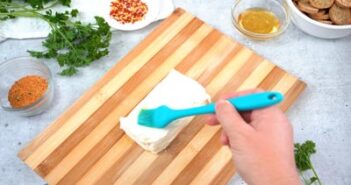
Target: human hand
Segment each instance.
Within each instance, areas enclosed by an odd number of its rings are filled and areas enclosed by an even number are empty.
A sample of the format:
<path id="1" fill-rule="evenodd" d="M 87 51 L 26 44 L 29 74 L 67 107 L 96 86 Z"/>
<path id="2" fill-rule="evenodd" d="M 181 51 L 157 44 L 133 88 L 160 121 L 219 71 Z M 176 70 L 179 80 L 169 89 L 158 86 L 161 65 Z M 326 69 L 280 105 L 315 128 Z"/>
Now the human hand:
<path id="1" fill-rule="evenodd" d="M 212 125 L 220 124 L 223 129 L 221 139 L 222 143 L 229 146 L 233 154 L 233 159 L 239 173 L 246 182 L 251 185 L 300 185 L 301 183 L 299 179 L 295 165 L 294 155 L 293 132 L 292 126 L 282 111 L 278 107 L 274 106 L 265 109 L 255 110 L 250 112 L 238 113 L 232 105 L 227 101 L 223 99 L 217 102 L 216 107 L 216 115 L 209 117 L 209 124 Z M 234 97 L 260 91 L 254 90 L 226 95 L 224 98 Z"/>

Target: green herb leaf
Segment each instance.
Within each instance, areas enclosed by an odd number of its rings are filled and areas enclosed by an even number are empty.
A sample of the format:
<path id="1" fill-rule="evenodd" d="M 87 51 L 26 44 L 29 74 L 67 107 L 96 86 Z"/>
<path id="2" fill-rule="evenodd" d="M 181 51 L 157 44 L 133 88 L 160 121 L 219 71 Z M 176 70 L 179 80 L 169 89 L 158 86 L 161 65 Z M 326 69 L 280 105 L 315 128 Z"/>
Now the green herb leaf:
<path id="1" fill-rule="evenodd" d="M 67 76 L 71 76 L 77 73 L 77 71 L 74 67 L 70 67 L 66 69 L 64 69 L 61 73 L 60 71 L 60 75 Z"/>
<path id="2" fill-rule="evenodd" d="M 70 13 L 72 17 L 77 17 L 77 16 L 79 12 L 77 9 L 73 9 Z"/>
<path id="3" fill-rule="evenodd" d="M 110 27 L 102 17 L 95 17 L 95 23 L 90 23 L 86 24 L 79 21 L 74 21 L 70 18 L 77 17 L 79 12 L 76 8 L 70 11 L 60 12 L 53 12 L 50 8 L 43 13 L 37 9 L 42 9 L 46 3 L 50 2 L 55 3 L 56 2 L 69 6 L 71 0 L 24 0 L 26 3 L 19 4 L 12 3 L 11 0 L 0 0 L 0 12 L 5 13 L 0 15 L 0 20 L 4 20 L 15 17 L 32 17 L 41 19 L 47 22 L 52 29 L 45 41 L 41 43 L 46 49 L 43 51 L 35 51 L 29 50 L 30 55 L 37 58 L 45 58 L 47 59 L 52 58 L 56 59 L 59 65 L 65 69 L 59 74 L 70 76 L 77 72 L 77 67 L 86 66 L 106 55 L 109 53 L 108 49 L 112 34 L 110 30 Z M 32 9 L 28 8 L 27 3 L 33 7 Z"/>
<path id="4" fill-rule="evenodd" d="M 316 146 L 314 142 L 309 140 L 303 143 L 304 144 L 297 143 L 293 146 L 295 147 L 294 151 L 295 155 L 295 159 L 296 165 L 305 181 L 307 185 L 309 185 L 317 182 L 318 184 L 322 185 L 322 184 L 314 168 L 310 158 L 312 154 L 315 154 L 316 152 L 315 146 L 316 148 Z M 303 175 L 303 172 L 308 171 L 306 170 L 310 170 L 312 171 L 314 176 L 308 179 L 311 181 L 306 180 Z"/>
<path id="5" fill-rule="evenodd" d="M 302 171 L 304 171 L 312 168 L 309 160 L 310 156 L 316 152 L 315 147 L 315 143 L 309 140 L 302 144 L 298 144 L 300 143 L 295 144 L 295 157 L 297 168 Z"/>

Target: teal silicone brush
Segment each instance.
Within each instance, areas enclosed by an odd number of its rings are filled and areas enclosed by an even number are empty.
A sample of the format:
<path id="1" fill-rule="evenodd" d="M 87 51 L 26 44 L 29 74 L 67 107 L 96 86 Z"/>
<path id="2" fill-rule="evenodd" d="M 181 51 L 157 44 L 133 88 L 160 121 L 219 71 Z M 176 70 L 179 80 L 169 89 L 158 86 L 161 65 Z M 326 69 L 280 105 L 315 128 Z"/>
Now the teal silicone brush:
<path id="1" fill-rule="evenodd" d="M 216 104 L 212 103 L 207 105 L 192 108 L 184 109 L 172 109 L 164 105 L 154 109 L 142 109 L 138 116 L 138 124 L 149 127 L 158 128 L 164 128 L 173 121 L 177 119 L 189 116 L 199 115 L 204 114 L 215 114 L 215 105 Z M 277 104 L 282 101 L 284 97 L 281 93 L 275 92 L 264 92 L 260 93 L 256 93 L 248 95 L 227 99 L 238 111 L 248 111 L 268 107 Z"/>

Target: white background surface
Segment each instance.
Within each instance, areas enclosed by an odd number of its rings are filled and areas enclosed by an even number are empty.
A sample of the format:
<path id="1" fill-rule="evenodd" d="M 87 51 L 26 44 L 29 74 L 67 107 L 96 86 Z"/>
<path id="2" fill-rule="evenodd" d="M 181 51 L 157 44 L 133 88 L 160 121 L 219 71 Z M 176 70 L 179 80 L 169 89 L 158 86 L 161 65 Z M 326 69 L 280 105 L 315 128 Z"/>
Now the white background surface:
<path id="1" fill-rule="evenodd" d="M 311 37 L 298 30 L 294 25 L 290 25 L 286 32 L 280 37 L 272 41 L 259 42 L 248 40 L 235 31 L 230 21 L 230 10 L 233 0 L 210 1 L 200 0 L 175 0 L 176 6 L 182 7 L 255 51 L 293 74 L 302 78 L 309 86 L 288 113 L 289 118 L 294 123 L 295 137 L 296 142 L 302 142 L 308 139 L 314 140 L 317 145 L 317 153 L 312 159 L 319 174 L 325 185 L 347 185 L 351 183 L 351 130 L 351 37 L 344 38 L 339 40 L 323 40 Z M 46 183 L 21 162 L 16 156 L 17 152 L 46 127 L 90 87 L 123 56 L 153 29 L 159 23 L 155 23 L 145 29 L 134 32 L 114 32 L 110 50 L 110 55 L 88 67 L 81 69 L 79 74 L 71 78 L 55 75 L 56 93 L 54 104 L 48 111 L 39 116 L 27 118 L 18 117 L 0 109 L 0 185 L 16 185 L 20 184 L 31 185 L 45 184 Z M 41 40 L 8 40 L 0 44 L 0 63 L 11 58 L 27 55 L 26 49 L 41 49 Z M 55 62 L 51 61 L 47 63 L 53 72 L 58 72 L 58 67 Z"/>

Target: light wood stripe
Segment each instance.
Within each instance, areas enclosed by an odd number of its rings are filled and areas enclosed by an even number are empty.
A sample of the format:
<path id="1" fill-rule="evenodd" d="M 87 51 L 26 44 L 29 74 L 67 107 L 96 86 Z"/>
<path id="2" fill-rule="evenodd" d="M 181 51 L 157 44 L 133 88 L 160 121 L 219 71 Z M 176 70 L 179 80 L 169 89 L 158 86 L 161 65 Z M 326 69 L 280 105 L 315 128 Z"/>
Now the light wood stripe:
<path id="1" fill-rule="evenodd" d="M 211 127 L 205 124 L 206 118 L 201 116 L 194 119 L 176 138 L 166 150 L 156 155 L 145 151 L 134 142 L 119 129 L 119 118 L 126 115 L 174 68 L 180 72 L 196 80 L 203 85 L 215 101 L 224 93 L 259 87 L 265 90 L 273 89 L 284 93 L 286 97 L 280 108 L 285 111 L 291 105 L 306 86 L 303 82 L 244 47 L 181 9 L 177 9 L 174 13 L 115 66 L 92 88 L 59 119 L 35 139 L 32 144 L 18 154 L 26 163 L 51 184 L 141 184 L 213 184 L 217 185 L 226 184 L 235 171 L 230 152 L 219 143 L 219 139 L 221 131 L 220 127 Z"/>
<path id="2" fill-rule="evenodd" d="M 209 37 L 200 42 L 196 48 L 191 51 L 191 54 L 190 54 L 184 58 L 182 62 L 178 65 L 176 66 L 176 70 L 184 74 L 185 72 L 185 70 L 187 70 L 192 66 L 206 53 L 212 48 L 213 44 L 217 43 L 220 37 L 221 37 L 221 33 L 217 30 L 213 30 L 208 36 Z"/>
<path id="3" fill-rule="evenodd" d="M 50 137 L 39 147 L 34 151 L 32 155 L 25 160 L 28 165 L 33 168 L 36 168 L 39 164 L 42 161 L 66 138 L 86 120 L 88 116 L 92 114 L 100 105 L 122 86 L 131 76 L 133 74 L 145 64 L 148 60 L 150 58 L 166 44 L 168 43 L 171 38 L 172 38 L 183 28 L 192 20 L 193 16 L 189 14 L 183 14 L 176 22 L 169 27 L 167 31 L 163 32 L 164 34 L 160 35 L 154 42 L 131 62 L 125 69 L 121 71 L 120 75 L 112 80 L 105 86 L 86 104 L 75 114 L 80 116 L 75 116 L 70 119 L 59 129 Z"/>
<path id="4" fill-rule="evenodd" d="M 280 80 L 284 75 L 285 73 L 284 71 L 276 66 L 274 68 L 269 74 L 262 82 L 259 86 L 260 89 L 272 89 Z"/>
<path id="5" fill-rule="evenodd" d="M 127 181 L 134 181 L 127 178 L 123 178 L 124 177 L 136 176 L 135 172 L 136 173 L 143 171 L 139 169 L 142 169 L 147 167 L 149 166 L 147 165 L 152 163 L 147 163 L 145 164 L 138 164 L 138 166 L 133 166 L 133 164 L 132 163 L 131 167 L 127 170 L 128 171 L 123 174 L 122 175 L 122 179 L 117 179 L 119 180 L 115 183 L 122 183 L 122 184 L 126 182 Z M 204 66 L 205 65 L 210 65 L 209 61 L 204 63 L 203 60 L 199 59 L 201 60 L 197 60 L 197 62 L 202 62 Z M 144 154 L 149 157 L 149 160 L 152 160 L 151 158 L 152 157 L 148 155 L 148 152 L 143 152 L 147 154 Z M 153 156 L 153 162 L 155 160 L 157 156 Z M 223 41 L 222 39 L 215 43 L 219 43 Z M 199 70 L 200 71 L 196 71 L 200 74 L 203 72 Z M 142 157 L 145 155 L 143 154 L 140 156 Z M 216 45 L 215 45 L 211 47 L 216 47 Z M 234 49 L 234 47 L 231 47 L 231 49 Z M 207 68 L 203 68 L 204 71 Z M 136 161 L 139 161 L 137 158 Z M 139 170 L 134 170 L 134 169 L 138 169 Z M 180 65 L 183 66 L 184 68 L 184 65 Z M 226 41 L 225 44 L 227 44 Z M 214 56 L 212 57 L 217 57 L 215 56 Z M 194 76 L 192 77 L 197 77 L 195 76 Z M 130 182 L 128 183 L 133 183 L 131 182 Z M 235 46 L 234 44 L 233 46 Z M 184 62 L 186 62 L 185 60 Z M 196 62 L 195 64 L 197 64 Z"/>
<path id="6" fill-rule="evenodd" d="M 306 87 L 306 84 L 304 82 L 300 81 L 296 81 L 295 83 L 288 91 L 285 95 L 285 99 L 283 103 L 280 106 L 280 107 L 283 111 L 287 111 L 290 106 L 292 106 L 293 103 L 297 98 L 303 91 Z"/>
<path id="7" fill-rule="evenodd" d="M 181 49 L 175 52 L 174 57 L 170 57 L 168 61 L 165 61 L 165 63 L 168 67 L 170 63 L 173 63 L 178 61 L 182 59 L 182 57 L 180 57 L 180 54 L 185 55 L 183 54 L 187 54 L 191 51 L 191 47 L 194 47 L 192 46 L 188 46 L 188 44 L 185 44 L 180 47 L 184 49 Z M 200 33 L 209 33 L 210 30 L 212 30 L 208 27 L 204 27 L 203 29 L 200 29 Z M 195 44 L 194 43 L 194 41 L 190 41 L 192 40 L 190 38 L 189 43 Z M 197 37 L 196 39 L 198 39 Z M 93 174 L 92 172 L 91 174 Z M 204 31 L 205 30 L 207 31 Z M 196 34 L 195 35 L 196 37 Z"/>
<path id="8" fill-rule="evenodd" d="M 224 67 L 224 69 L 216 76 L 218 77 L 214 80 L 210 82 L 210 86 L 213 88 L 207 89 L 207 91 L 210 95 L 215 94 L 211 91 L 214 90 L 223 88 L 222 83 L 222 82 L 227 83 L 233 78 L 233 74 L 234 74 L 241 69 L 253 53 L 249 49 L 245 48 L 241 49 L 238 54 L 230 61 L 228 65 Z"/>
<path id="9" fill-rule="evenodd" d="M 223 146 L 219 151 L 207 164 L 194 179 L 191 183 L 192 184 L 202 184 L 211 184 L 215 178 L 217 176 L 221 173 L 224 168 L 224 166 L 231 162 L 232 162 L 231 153 L 227 146 Z M 282 78 L 282 79 L 278 81 L 281 83 L 274 85 L 276 86 L 266 89 L 268 90 L 273 89 L 277 91 L 282 92 L 287 86 L 282 86 L 283 83 L 287 82 L 292 86 L 288 86 L 289 89 L 293 86 L 290 82 L 292 80 L 289 78 Z"/>
<path id="10" fill-rule="evenodd" d="M 85 174 L 83 178 L 80 179 L 77 183 L 77 185 L 86 185 L 95 184 L 99 177 L 101 177 L 109 168 L 113 164 L 112 161 L 116 161 L 123 158 L 124 155 L 129 152 L 131 148 L 137 144 L 128 137 L 128 136 L 124 135 L 96 164 Z"/>
<path id="11" fill-rule="evenodd" d="M 190 59 L 186 57 L 179 65 L 178 67 L 177 65 L 177 69 L 181 70 L 179 71 L 185 71 L 186 73 L 186 68 L 185 70 L 186 65 L 181 65 L 184 63 L 189 62 L 188 59 Z M 215 38 L 219 38 L 215 35 L 218 35 L 216 34 L 212 35 L 211 34 L 211 38 L 210 36 L 209 39 L 212 39 L 212 36 L 213 36 L 215 36 Z M 192 60 L 197 61 L 196 58 L 192 58 Z M 197 48 L 193 49 L 197 52 L 198 52 L 197 49 Z M 183 67 L 183 69 L 179 67 L 179 66 Z M 200 47 L 198 48 L 203 48 L 204 47 Z M 103 179 L 107 179 L 105 178 L 100 178 Z M 202 50 L 198 51 L 201 52 L 201 51 Z M 216 33 L 215 31 L 214 33 Z M 191 53 L 193 53 L 192 51 Z M 116 177 L 115 175 L 114 177 Z M 99 183 L 101 183 L 100 181 Z"/>
<path id="12" fill-rule="evenodd" d="M 94 164 L 103 155 L 120 139 L 123 135 L 123 132 L 120 131 L 118 125 L 116 125 L 113 129 L 111 129 L 107 135 L 100 141 L 95 145 L 93 145 L 93 146 L 95 150 L 91 150 L 88 154 L 85 155 L 83 154 L 84 157 L 81 159 L 76 159 L 81 157 L 82 156 L 78 156 L 72 159 L 72 161 L 75 162 L 74 160 L 81 160 L 73 167 L 69 166 L 67 168 L 67 172 L 69 168 L 70 169 L 71 169 L 69 173 L 63 178 L 58 178 L 60 179 L 58 183 L 62 185 L 73 184 L 81 178 L 88 168 Z M 67 165 L 68 164 L 63 164 L 62 169 L 66 170 L 64 167 L 68 166 Z M 47 182 L 51 182 L 50 178 Z M 50 184 L 56 184 L 56 182 L 52 183 Z"/>
<path id="13" fill-rule="evenodd" d="M 222 94 L 230 93 L 237 90 L 242 84 L 244 80 L 245 81 L 246 81 L 248 77 L 257 67 L 262 61 L 263 59 L 260 57 L 255 55 L 251 55 L 245 63 L 237 73 L 231 77 L 229 81 L 222 89 Z M 217 100 L 221 96 L 218 96 L 214 98 Z"/>
<path id="14" fill-rule="evenodd" d="M 177 150 L 174 151 L 172 147 L 167 151 L 167 155 L 161 155 L 153 165 L 148 168 L 144 174 L 138 180 L 136 184 L 145 184 L 143 183 L 150 184 L 152 181 L 152 179 L 156 178 L 155 174 L 157 174 L 163 170 L 170 161 L 171 163 L 172 157 L 173 156 L 177 156 L 178 154 Z M 177 145 L 183 142 L 178 142 L 177 139 L 181 139 L 188 138 L 189 136 L 194 134 L 198 132 L 198 130 L 202 128 L 204 120 L 202 119 L 196 119 L 187 127 L 189 128 L 184 129 L 181 134 L 178 136 L 174 142 L 177 143 L 172 145 Z M 228 83 L 228 81 L 223 79 L 224 75 L 217 75 L 213 81 L 218 82 L 219 82 L 218 79 L 222 79 L 219 84 L 222 84 L 222 87 L 213 85 L 219 85 L 216 83 L 212 83 L 212 81 L 210 86 L 214 86 L 213 89 L 214 88 L 222 89 L 221 88 Z M 230 60 L 226 66 L 222 70 L 227 70 L 228 68 L 227 66 L 231 66 L 234 64 L 233 63 L 237 62 L 239 66 L 245 64 L 239 60 L 233 59 L 235 60 Z M 212 90 L 212 92 L 207 86 L 207 90 L 213 97 L 217 92 Z M 228 76 L 232 76 L 233 74 L 237 73 L 238 70 L 231 70 L 232 74 L 228 73 L 227 74 Z M 151 174 L 146 172 L 151 169 L 154 173 L 152 173 L 152 177 L 150 177 Z M 184 148 L 181 146 L 176 146 L 173 148 Z M 248 70 L 245 70 L 246 73 L 250 73 L 252 71 Z M 206 81 L 208 81 L 207 79 L 203 79 L 203 76 L 199 78 L 202 79 Z M 238 79 L 234 82 L 240 82 L 240 79 Z M 172 156 L 169 156 L 169 152 L 172 153 Z M 207 73 L 202 75 L 207 76 Z M 239 54 L 243 54 L 240 51 Z M 243 80 L 245 79 L 241 79 L 241 83 Z M 198 82 L 202 83 L 202 80 Z M 217 73 L 220 74 L 224 74 L 222 73 Z M 235 57 L 237 56 L 232 56 Z"/>
<path id="15" fill-rule="evenodd" d="M 158 155 L 154 154 L 150 152 L 143 152 L 129 167 L 121 176 L 121 177 L 117 179 L 117 181 L 113 184 L 117 185 L 134 184 L 137 180 L 136 176 L 137 177 L 140 176 L 145 170 L 148 167 L 157 159 Z"/>
<path id="16" fill-rule="evenodd" d="M 211 30 L 210 28 L 203 26 L 201 27 L 194 33 L 193 37 L 192 37 L 187 41 L 176 51 L 174 53 L 170 58 L 166 60 L 164 66 L 165 64 L 167 68 L 159 70 L 165 71 L 170 69 L 167 69 L 175 65 L 177 61 L 183 57 L 180 55 L 186 55 L 193 46 L 189 45 L 189 43 L 193 43 L 197 41 L 198 39 L 200 40 L 206 36 Z M 100 124 L 100 126 L 102 125 L 106 127 L 106 126 L 110 126 L 110 127 L 117 123 L 115 122 L 117 121 L 107 121 L 106 124 Z M 77 151 L 81 154 L 75 153 L 73 153 L 67 156 L 75 156 L 84 154 L 86 151 L 79 150 Z M 90 144 L 91 148 L 92 147 L 91 143 L 99 139 L 95 138 L 97 137 L 93 137 L 85 143 Z M 104 133 L 108 131 L 109 127 L 106 131 L 98 130 L 95 132 L 103 135 Z M 66 159 L 67 163 L 69 163 L 69 165 L 74 165 L 74 162 L 70 159 Z M 115 120 L 118 115 L 114 114 L 112 114 Z M 53 173 L 54 175 L 52 175 L 57 177 L 57 173 Z M 75 148 L 82 148 L 82 146 L 78 146 Z M 156 71 L 155 74 L 161 74 Z M 140 89 L 143 89 L 143 86 L 141 85 Z M 86 139 L 89 138 L 88 136 Z M 90 134 L 93 135 L 95 134 Z"/>
<path id="17" fill-rule="evenodd" d="M 250 69 L 250 70 L 246 70 L 244 71 L 245 73 L 249 73 L 252 71 L 249 71 L 254 69 Z M 233 62 L 240 62 L 237 60 L 232 60 L 230 64 L 232 65 Z M 229 71 L 227 70 L 228 74 L 230 72 L 232 73 L 234 71 Z M 238 79 L 236 79 L 236 82 L 241 81 Z M 131 173 L 134 171 L 132 170 L 131 169 L 129 173 Z M 208 88 L 207 87 L 207 91 L 210 92 Z M 210 83 L 214 85 L 216 83 Z M 257 62 L 257 59 L 260 60 L 257 58 L 255 58 Z M 219 79 L 217 76 L 216 79 Z M 145 181 L 141 181 L 139 182 L 143 182 Z M 244 78 L 241 79 L 244 80 Z M 217 88 L 220 89 L 222 88 Z M 226 69 L 228 68 L 224 68 Z M 244 74 L 246 75 L 248 74 Z M 216 81 L 215 79 L 214 81 Z M 198 122 L 197 124 L 199 124 Z M 200 124 L 202 124 L 201 122 Z M 140 169 L 140 166 L 139 167 Z M 146 166 L 145 167 L 146 169 Z"/>
<path id="18" fill-rule="evenodd" d="M 297 78 L 292 76 L 288 74 L 285 74 L 278 83 L 272 90 L 274 91 L 278 91 L 284 94 L 286 94 L 289 89 L 297 80 Z"/>
<path id="19" fill-rule="evenodd" d="M 136 177 L 141 175 L 156 159 L 157 161 L 158 156 L 156 155 L 151 154 L 148 152 L 144 152 L 141 155 L 126 171 L 115 183 L 116 184 L 127 184 L 125 183 L 133 184 L 133 183 L 138 180 L 135 178 L 130 178 L 132 177 Z M 142 161 L 146 161 L 146 160 L 149 162 L 145 163 L 142 165 L 138 164 Z M 232 49 L 234 49 L 233 47 Z M 141 184 L 140 182 L 139 184 Z"/>
<path id="20" fill-rule="evenodd" d="M 172 183 L 173 184 L 177 185 L 190 184 L 192 180 L 200 170 L 198 169 L 202 169 L 206 164 L 216 153 L 223 146 L 220 142 L 221 129 L 219 129 L 213 137 L 211 137 L 207 144 L 199 151 L 196 155 L 177 176 Z M 192 176 L 187 175 L 192 173 Z M 205 124 L 207 123 L 203 123 L 201 124 Z"/>
<path id="21" fill-rule="evenodd" d="M 228 66 L 228 62 L 229 64 L 233 59 L 235 57 L 242 52 L 239 51 L 243 50 L 243 46 L 239 44 L 236 44 L 234 48 L 223 60 L 223 62 L 216 61 L 211 63 L 211 65 L 205 70 L 201 76 L 198 81 L 204 86 L 209 83 L 209 79 L 212 79 L 209 77 L 216 76 L 222 71 L 222 70 Z"/>
<path id="22" fill-rule="evenodd" d="M 217 176 L 214 180 L 208 181 L 212 184 L 224 184 L 223 180 L 220 179 L 223 179 L 223 174 L 224 174 L 229 170 L 234 169 L 234 167 L 232 165 L 232 160 L 227 158 L 225 162 L 224 160 L 223 163 L 224 165 L 226 162 L 226 166 L 218 167 L 217 165 L 218 173 L 217 171 Z M 275 84 L 274 86 L 266 90 L 270 90 L 275 89 L 275 90 L 280 92 L 284 92 L 284 90 L 283 89 L 287 87 L 285 86 L 286 87 L 279 85 L 276 80 Z M 282 104 L 282 105 L 286 105 L 287 104 L 287 100 L 286 98 Z M 296 83 L 294 84 L 289 84 L 293 86 L 289 86 L 288 88 L 292 89 Z M 220 159 L 214 159 L 218 161 Z M 228 167 L 230 164 L 231 168 Z M 280 80 L 279 80 L 280 83 L 282 81 Z M 287 95 L 285 92 L 285 96 Z M 226 178 L 229 179 L 230 177 Z M 303 84 L 302 82 L 301 84 Z M 214 168 L 216 168 L 215 166 Z"/>
<path id="23" fill-rule="evenodd" d="M 137 97 L 132 96 L 133 92 L 129 92 L 129 97 L 127 98 L 134 98 L 134 100 L 132 101 L 139 99 L 139 100 L 145 96 L 145 88 L 146 89 L 152 89 L 156 84 L 156 82 L 160 81 L 168 72 L 171 68 L 176 65 L 179 60 L 167 60 L 169 61 L 165 62 L 156 69 L 152 68 L 150 69 L 155 71 L 149 75 L 151 75 L 155 76 L 153 80 L 154 84 L 148 83 L 148 81 L 144 81 L 134 90 L 139 92 Z M 53 183 L 56 182 L 55 179 L 60 179 L 62 174 L 63 173 L 67 173 L 70 168 L 71 167 L 72 167 L 77 163 L 74 161 L 80 161 L 78 160 L 73 160 L 68 156 L 80 156 L 85 153 L 89 151 L 90 150 L 81 150 L 81 147 L 76 147 L 76 152 L 72 152 L 57 166 L 59 167 L 54 168 L 46 178 L 49 181 Z M 111 125 L 112 127 L 112 123 L 118 124 L 117 123 L 119 122 L 114 121 L 117 118 L 126 114 L 125 112 L 124 114 L 120 115 L 122 114 L 113 115 L 114 119 L 114 120 L 110 120 L 107 124 L 99 124 L 102 125 Z M 204 28 L 200 30 L 199 34 L 203 34 L 202 37 L 206 37 L 204 35 L 210 31 L 210 29 L 206 29 L 203 27 Z M 98 140 L 95 138 L 90 139 L 92 140 L 87 140 L 87 144 Z M 99 131 L 95 132 L 103 135 L 104 132 Z M 175 42 L 169 42 L 174 46 Z M 119 108 L 123 109 L 127 108 L 120 106 Z M 94 147 L 91 144 L 87 146 Z M 187 38 L 185 37 L 178 37 L 181 38 Z M 153 60 L 157 62 L 157 59 Z M 142 95 L 141 91 L 142 93 L 143 91 L 144 95 Z M 150 88 L 150 85 L 154 85 L 152 86 Z M 143 73 L 146 74 L 150 74 L 148 73 Z M 180 57 L 182 56 L 178 56 L 176 57 Z M 133 84 L 135 83 L 130 83 Z"/>
<path id="24" fill-rule="evenodd" d="M 220 127 L 218 126 L 210 127 L 212 126 L 205 125 L 179 154 L 158 177 L 152 184 L 154 185 L 167 184 L 171 184 L 172 182 L 183 169 L 202 148 L 202 147 L 206 145 L 209 140 L 216 134 Z"/>
<path id="25" fill-rule="evenodd" d="M 169 18 L 164 21 L 147 37 L 137 46 L 120 61 L 116 65 L 116 66 L 109 71 L 90 89 L 81 97 L 51 125 L 42 132 L 27 146 L 19 152 L 18 156 L 23 160 L 27 159 L 30 154 L 47 139 L 68 120 L 68 118 L 75 114 L 80 108 L 82 106 L 102 87 L 111 80 L 113 76 L 117 75 L 124 67 L 128 65 L 130 60 L 140 53 L 143 50 L 157 37 L 168 27 L 175 22 L 174 21 L 180 17 L 185 11 L 181 9 L 177 9 Z"/>
<path id="26" fill-rule="evenodd" d="M 68 148 L 64 145 L 60 145 L 59 150 L 57 152 L 62 155 L 66 153 L 61 150 L 70 151 L 75 145 L 69 141 L 80 142 L 79 138 L 84 138 L 90 131 L 83 128 L 87 125 L 100 123 L 102 119 L 95 119 L 98 118 L 103 118 L 108 115 L 99 113 L 106 113 L 110 112 L 112 108 L 116 107 L 123 98 L 130 93 L 129 91 L 133 89 L 137 85 L 133 86 L 130 86 L 132 84 L 138 84 L 132 81 L 138 82 L 146 77 L 140 74 L 149 74 L 151 70 L 158 66 L 157 59 L 158 54 L 154 56 L 152 60 L 140 69 L 138 74 L 133 76 L 129 81 L 129 86 L 125 85 L 116 93 L 95 113 L 78 129 L 68 138 L 67 143 L 73 145 Z M 45 169 L 49 171 L 50 170 L 57 165 L 60 161 L 56 160 L 58 155 L 53 155 L 57 157 L 51 159 L 51 155 L 41 164 L 44 165 L 51 164 L 49 165 L 54 167 L 46 166 Z M 198 28 L 202 23 L 199 21 L 193 22 L 189 22 L 193 25 L 185 31 L 193 33 L 193 28 Z M 171 43 L 171 48 L 175 48 L 177 47 L 175 43 L 182 43 L 182 39 L 174 38 Z M 188 34 L 182 31 L 178 34 Z M 170 49 L 168 52 L 173 52 Z M 55 154 L 56 151 L 51 154 Z M 183 36 L 182 38 L 187 38 Z M 167 52 L 164 50 L 163 51 Z"/>
<path id="27" fill-rule="evenodd" d="M 144 156 L 145 155 L 149 157 L 148 159 L 151 161 L 152 161 L 156 160 L 157 156 L 153 155 L 149 156 L 149 154 L 148 152 L 144 152 L 139 159 L 136 160 L 131 166 L 122 176 L 122 178 L 117 180 L 116 184 L 123 184 L 127 182 L 128 180 L 131 185 L 134 181 L 129 178 L 130 177 L 135 176 L 133 177 L 140 175 L 141 172 L 147 168 L 151 163 L 141 164 L 137 161 L 142 161 L 142 159 Z M 223 39 L 219 39 L 221 40 L 218 42 L 217 43 L 224 41 Z M 212 62 L 211 58 L 210 56 L 208 60 Z M 212 65 L 208 62 L 205 64 L 210 65 Z M 217 60 L 217 62 L 220 62 L 222 60 Z M 230 48 L 234 50 L 234 47 L 232 47 Z M 199 60 L 199 62 L 204 62 L 201 60 Z M 216 45 L 213 47 L 216 48 Z M 200 70 L 200 74 L 202 73 Z M 135 174 L 138 173 L 140 173 L 139 174 Z M 205 69 L 204 67 L 203 70 Z M 223 47 L 222 49 L 224 49 Z M 222 57 L 221 59 L 223 59 Z M 197 62 L 196 64 L 198 64 Z M 222 55 L 223 57 L 223 54 Z M 225 55 L 224 56 L 225 58 Z"/>
<path id="28" fill-rule="evenodd" d="M 222 61 L 229 53 L 235 46 L 227 37 L 221 37 L 219 41 L 215 43 L 211 49 L 198 61 L 192 66 L 191 67 L 186 74 L 188 76 L 194 79 L 200 78 L 199 77 L 211 63 L 218 62 Z"/>
<path id="29" fill-rule="evenodd" d="M 243 83 L 237 91 L 242 91 L 248 89 L 253 89 L 257 87 L 269 73 L 273 70 L 274 66 L 274 65 L 266 60 L 265 60 L 261 62 L 261 64 L 257 67 L 253 73 L 257 75 L 253 78 L 255 79 L 250 79 L 250 77 Z"/>
<path id="30" fill-rule="evenodd" d="M 231 160 L 224 166 L 223 167 L 222 171 L 218 174 L 217 175 L 211 182 L 207 182 L 210 184 L 219 185 L 224 185 L 228 184 L 228 181 L 232 178 L 235 173 L 235 167 L 232 162 Z M 223 170 L 224 169 L 226 170 Z"/>
<path id="31" fill-rule="evenodd" d="M 183 172 L 178 175 L 178 178 L 171 184 L 189 184 L 191 179 L 187 178 L 185 175 L 191 173 L 196 174 L 198 173 L 194 170 L 197 166 L 201 166 L 197 169 L 199 169 L 206 164 L 208 160 L 203 158 L 198 155 L 193 159 L 192 163 L 189 163 L 187 167 L 189 169 L 181 171 Z M 267 77 L 263 75 L 261 76 L 260 76 L 256 79 L 252 78 L 248 78 L 248 80 L 243 83 L 239 88 L 252 88 L 256 87 L 254 85 L 256 85 L 260 84 L 260 83 Z M 263 61 L 252 73 L 254 73 L 250 75 L 257 77 L 258 76 L 254 74 L 269 74 L 266 72 L 272 70 L 272 66 Z M 216 146 L 216 144 L 213 144 L 207 148 L 202 149 L 202 151 L 211 151 L 212 148 Z M 213 179 L 208 178 L 212 176 L 207 176 L 209 177 L 206 177 L 207 182 L 210 183 Z M 219 141 L 219 136 L 215 137 L 214 138 Z M 214 178 L 218 175 L 214 174 L 211 174 L 213 175 L 212 177 Z M 247 86 L 247 84 L 254 84 L 251 86 Z M 227 165 L 228 162 L 225 162 L 224 165 Z M 217 169 L 218 173 L 221 169 Z M 219 142 L 218 141 L 217 146 L 219 146 Z M 217 162 L 221 160 L 225 159 L 223 159 L 217 160 Z M 250 83 L 246 82 L 250 80 Z"/>
<path id="32" fill-rule="evenodd" d="M 201 170 L 193 180 L 190 184 L 193 185 L 202 185 L 211 184 L 211 183 L 216 176 L 221 172 L 223 168 L 227 163 L 229 161 L 232 159 L 232 154 L 229 148 L 225 146 L 223 147 L 221 147 L 221 148 L 206 165 L 206 166 L 201 169 Z"/>
<path id="33" fill-rule="evenodd" d="M 211 127 L 206 125 L 205 127 L 201 129 L 198 133 L 182 151 L 172 162 L 160 175 L 153 183 L 154 185 L 161 184 L 171 184 L 177 176 L 186 166 L 199 152 L 202 148 L 214 135 L 221 127 Z M 272 70 L 272 66 L 267 64 L 267 62 L 264 62 L 258 66 L 249 76 L 240 87 L 242 89 L 251 88 L 251 82 L 257 86 L 266 76 L 260 75 L 263 72 Z M 211 89 L 210 87 L 207 89 Z"/>

